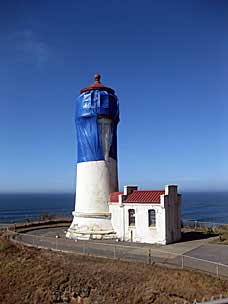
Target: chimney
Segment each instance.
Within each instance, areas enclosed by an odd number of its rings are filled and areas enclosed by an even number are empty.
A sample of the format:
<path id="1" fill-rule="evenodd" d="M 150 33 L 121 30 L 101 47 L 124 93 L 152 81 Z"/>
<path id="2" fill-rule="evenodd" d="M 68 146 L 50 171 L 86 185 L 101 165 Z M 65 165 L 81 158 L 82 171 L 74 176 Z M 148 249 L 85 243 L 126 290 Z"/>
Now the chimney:
<path id="1" fill-rule="evenodd" d="M 130 195 L 133 191 L 138 190 L 138 186 L 129 185 L 125 185 L 127 186 L 124 186 L 124 195 L 128 196 L 129 195 Z"/>
<path id="2" fill-rule="evenodd" d="M 165 195 L 169 195 L 171 193 L 176 193 L 177 195 L 177 185 L 166 185 L 165 188 Z"/>

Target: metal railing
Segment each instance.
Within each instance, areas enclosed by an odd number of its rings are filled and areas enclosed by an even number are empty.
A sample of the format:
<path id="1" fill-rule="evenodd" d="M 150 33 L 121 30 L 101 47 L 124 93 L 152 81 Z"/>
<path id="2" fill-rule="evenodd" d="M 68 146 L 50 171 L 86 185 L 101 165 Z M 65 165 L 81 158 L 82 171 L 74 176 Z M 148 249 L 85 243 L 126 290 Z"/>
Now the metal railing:
<path id="1" fill-rule="evenodd" d="M 193 302 L 193 304 L 228 304 L 228 298 L 220 298 L 220 299 L 208 301 L 200 302 L 201 303 L 197 302 Z"/>
<path id="2" fill-rule="evenodd" d="M 5 232 L 8 237 L 9 233 L 13 231 L 14 233 L 15 231 L 15 224 L 0 224 L 0 233 L 4 233 Z"/>
<path id="3" fill-rule="evenodd" d="M 192 219 L 183 219 L 182 222 L 183 227 L 188 228 L 198 229 L 205 228 L 215 230 L 215 231 L 222 228 L 223 230 L 225 226 L 228 231 L 228 224 L 222 223 L 208 222 L 204 222 Z M 0 229 L 7 228 L 12 229 L 16 227 L 16 224 L 14 224 L 0 223 Z"/>
<path id="4" fill-rule="evenodd" d="M 49 237 L 41 235 L 37 235 L 30 233 L 19 233 L 13 232 L 8 229 L 7 230 L 11 239 L 17 242 L 21 242 L 29 246 L 63 252 L 74 253 L 91 256 L 99 257 L 122 260 L 140 262 L 150 264 L 156 263 L 158 264 L 185 269 L 192 269 L 201 271 L 218 277 L 219 278 L 224 278 L 228 279 L 228 265 L 205 260 L 193 257 L 183 254 L 177 254 L 156 248 L 136 246 L 132 246 L 132 244 L 126 245 L 119 243 L 108 243 L 96 241 L 76 241 L 64 238 L 54 237 Z M 207 301 L 203 299 L 202 302 L 194 301 L 193 304 L 228 304 L 228 298 L 224 299 L 222 295 L 215 300 L 214 301 L 212 296 L 211 301 Z M 191 302 L 183 301 L 186 304 Z"/>
<path id="5" fill-rule="evenodd" d="M 65 252 L 70 252 L 85 255 L 130 261 L 133 261 L 151 264 L 155 263 L 167 265 L 184 269 L 192 269 L 201 271 L 218 277 L 219 278 L 224 278 L 228 279 L 228 265 L 223 264 L 193 257 L 183 254 L 177 254 L 156 248 L 135 246 L 129 245 L 129 246 L 118 243 L 113 243 L 109 244 L 104 242 L 92 241 L 75 241 L 63 238 L 57 238 L 38 235 L 11 232 L 15 230 L 15 224 L 0 224 L 0 230 L 5 231 L 7 235 L 14 235 L 13 239 L 17 241 L 22 242 L 27 245 L 35 247 L 60 251 Z M 207 222 L 202 222 L 194 220 L 183 220 L 183 226 L 192 228 L 196 230 L 199 229 L 209 229 L 214 232 L 216 232 L 220 229 L 228 229 L 228 225 L 226 224 Z M 228 304 L 228 299 L 220 298 L 221 299 L 199 302 L 194 301 L 195 304 Z"/>
<path id="6" fill-rule="evenodd" d="M 31 234 L 14 233 L 14 239 L 16 240 L 35 247 L 75 253 L 100 257 L 130 261 L 135 261 L 150 264 L 157 263 L 176 267 L 184 269 L 184 268 L 198 270 L 222 278 L 228 278 L 228 265 L 197 258 L 183 254 L 179 254 L 151 247 L 124 245 L 120 243 L 109 243 L 94 241 L 76 241 L 64 238 L 57 238 Z"/>
<path id="7" fill-rule="evenodd" d="M 184 219 L 182 220 L 183 226 L 183 227 L 197 229 L 209 229 L 215 232 L 220 229 L 224 229 L 226 226 L 227 232 L 228 230 L 228 224 L 223 223 L 205 222 L 200 221 L 196 220 Z"/>

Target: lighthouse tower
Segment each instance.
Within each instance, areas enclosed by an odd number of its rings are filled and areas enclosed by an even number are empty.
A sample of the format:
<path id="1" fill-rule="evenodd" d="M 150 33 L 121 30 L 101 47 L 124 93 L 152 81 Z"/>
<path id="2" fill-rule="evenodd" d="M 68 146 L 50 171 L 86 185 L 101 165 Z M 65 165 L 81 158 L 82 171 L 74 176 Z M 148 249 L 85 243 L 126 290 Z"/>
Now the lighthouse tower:
<path id="1" fill-rule="evenodd" d="M 117 125 L 119 121 L 119 106 L 117 97 L 113 89 L 103 85 L 100 81 L 101 76 L 96 73 L 94 83 L 80 91 L 80 95 L 77 100 L 76 109 L 77 156 L 77 172 L 76 193 L 75 208 L 73 221 L 66 235 L 68 238 L 77 239 L 108 239 L 116 237 L 111 222 L 111 216 L 108 205 L 109 193 L 118 191 L 117 154 Z"/>

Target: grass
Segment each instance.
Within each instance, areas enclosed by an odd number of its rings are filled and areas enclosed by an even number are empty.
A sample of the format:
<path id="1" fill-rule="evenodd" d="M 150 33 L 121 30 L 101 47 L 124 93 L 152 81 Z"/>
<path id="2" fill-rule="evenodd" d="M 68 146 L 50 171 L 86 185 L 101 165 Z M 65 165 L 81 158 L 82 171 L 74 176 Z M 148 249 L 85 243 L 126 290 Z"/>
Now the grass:
<path id="1" fill-rule="evenodd" d="M 217 296 L 221 295 L 228 297 L 228 282 L 211 277 L 204 274 L 186 270 L 170 269 L 156 265 L 149 265 L 138 263 L 133 263 L 69 254 L 58 253 L 45 250 L 25 247 L 21 245 L 15 245 L 6 240 L 0 239 L 0 279 L 1 292 L 0 295 L 0 303 L 22 303 L 47 304 L 51 303 L 92 304 L 112 304 L 116 303 L 125 304 L 174 303 L 178 304 L 183 303 L 191 303 L 196 299 L 199 301 L 209 299 L 213 296 Z"/>
<path id="2" fill-rule="evenodd" d="M 224 224 L 224 225 L 208 227 L 197 227 L 194 229 L 191 227 L 187 228 L 183 228 L 184 233 L 185 232 L 188 231 L 188 233 L 191 232 L 195 235 L 198 233 L 199 235 L 201 234 L 200 238 L 207 238 L 215 236 L 219 236 L 218 237 L 217 239 L 212 241 L 213 243 L 217 243 L 221 244 L 228 245 L 228 225 L 226 224 Z"/>
<path id="3" fill-rule="evenodd" d="M 6 242 L 2 240 L 0 242 L 0 252 L 4 252 L 5 251 L 10 247 L 9 242 Z"/>
<path id="4" fill-rule="evenodd" d="M 224 225 L 220 227 L 219 232 L 219 242 L 223 244 L 228 245 L 228 225 Z"/>

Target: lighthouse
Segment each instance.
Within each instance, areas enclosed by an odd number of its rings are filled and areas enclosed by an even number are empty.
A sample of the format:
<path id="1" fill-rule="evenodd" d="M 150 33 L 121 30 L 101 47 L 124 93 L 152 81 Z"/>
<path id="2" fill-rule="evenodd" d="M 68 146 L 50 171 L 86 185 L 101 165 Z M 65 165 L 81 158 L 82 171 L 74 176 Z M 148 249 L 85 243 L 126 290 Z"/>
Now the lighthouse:
<path id="1" fill-rule="evenodd" d="M 101 83 L 101 77 L 98 73 L 94 75 L 95 81 L 92 85 L 80 90 L 80 94 L 76 103 L 76 110 L 75 121 L 76 125 L 77 155 L 76 182 L 76 188 L 75 209 L 73 213 L 73 221 L 67 232 L 66 237 L 74 239 L 108 239 L 117 238 L 111 223 L 111 216 L 108 203 L 110 193 L 118 191 L 117 151 L 117 127 L 119 120 L 119 107 L 118 100 L 114 90 L 106 86 Z"/>

